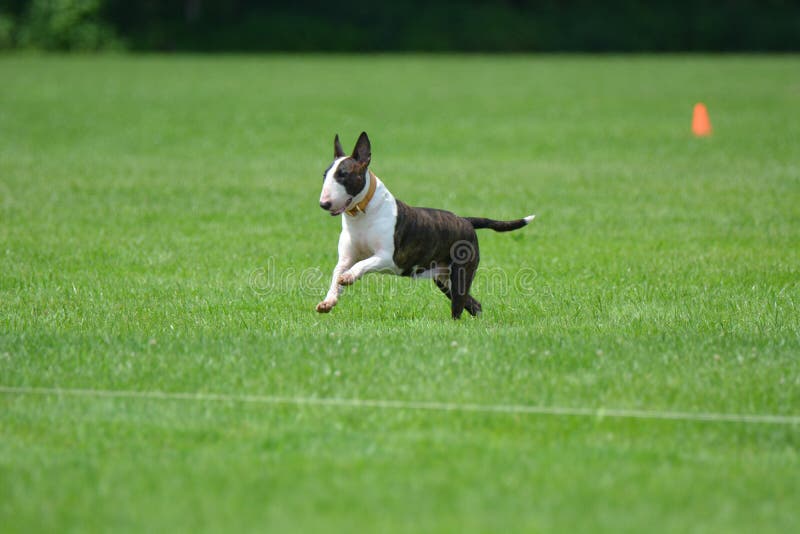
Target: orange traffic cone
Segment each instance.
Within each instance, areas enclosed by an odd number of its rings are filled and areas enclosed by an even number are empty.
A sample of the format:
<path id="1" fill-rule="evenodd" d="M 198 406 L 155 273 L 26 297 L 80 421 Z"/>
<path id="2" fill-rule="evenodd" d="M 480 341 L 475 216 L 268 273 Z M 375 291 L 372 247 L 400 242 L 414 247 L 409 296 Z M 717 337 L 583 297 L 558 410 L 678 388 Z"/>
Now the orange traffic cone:
<path id="1" fill-rule="evenodd" d="M 712 128 L 706 106 L 702 103 L 697 103 L 694 107 L 692 123 L 692 131 L 694 135 L 699 137 L 710 136 L 712 133 Z"/>

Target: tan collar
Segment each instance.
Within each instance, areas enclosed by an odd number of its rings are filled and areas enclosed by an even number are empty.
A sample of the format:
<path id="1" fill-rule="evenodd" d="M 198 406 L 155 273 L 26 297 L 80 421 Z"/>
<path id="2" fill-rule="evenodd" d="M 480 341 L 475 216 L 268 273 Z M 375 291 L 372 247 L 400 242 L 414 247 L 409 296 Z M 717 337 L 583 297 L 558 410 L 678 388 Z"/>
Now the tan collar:
<path id="1" fill-rule="evenodd" d="M 345 213 L 351 216 L 356 216 L 359 212 L 364 213 L 367 206 L 373 197 L 376 189 L 377 181 L 377 177 L 373 174 L 371 170 L 368 170 L 370 182 L 367 193 L 363 199 L 352 208 L 346 211 Z"/>

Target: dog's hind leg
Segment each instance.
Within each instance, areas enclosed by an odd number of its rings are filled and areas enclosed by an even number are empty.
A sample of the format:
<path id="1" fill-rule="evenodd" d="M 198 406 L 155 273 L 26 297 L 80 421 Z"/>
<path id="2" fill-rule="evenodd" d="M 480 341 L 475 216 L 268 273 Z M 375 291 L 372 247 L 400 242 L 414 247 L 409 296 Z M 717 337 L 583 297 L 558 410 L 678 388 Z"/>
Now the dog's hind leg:
<path id="1" fill-rule="evenodd" d="M 449 287 L 449 278 L 445 280 L 438 278 L 434 278 L 434 283 L 450 301 L 452 298 L 451 293 Z"/>
<path id="2" fill-rule="evenodd" d="M 460 318 L 469 298 L 469 291 L 477 266 L 477 262 L 473 263 L 472 262 L 464 264 L 458 264 L 451 266 L 450 281 L 451 303 L 451 313 L 454 320 Z"/>
<path id="3" fill-rule="evenodd" d="M 464 309 L 473 316 L 476 316 L 480 314 L 482 310 L 481 304 L 472 296 L 468 294 L 465 301 Z M 449 300 L 452 300 L 452 296 L 449 287 L 449 279 L 445 278 L 444 280 L 439 278 L 433 278 L 436 285 L 444 294 Z"/>
<path id="4" fill-rule="evenodd" d="M 465 305 L 465 310 L 473 316 L 479 316 L 482 312 L 482 307 L 479 301 L 478 302 L 475 298 L 468 294 Z"/>

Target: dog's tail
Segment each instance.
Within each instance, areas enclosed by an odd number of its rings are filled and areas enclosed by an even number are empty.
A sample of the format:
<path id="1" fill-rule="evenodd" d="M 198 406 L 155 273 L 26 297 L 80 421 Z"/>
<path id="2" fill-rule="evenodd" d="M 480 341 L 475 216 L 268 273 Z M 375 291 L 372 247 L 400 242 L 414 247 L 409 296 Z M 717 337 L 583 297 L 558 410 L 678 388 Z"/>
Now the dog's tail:
<path id="1" fill-rule="evenodd" d="M 470 222 L 475 229 L 489 228 L 497 232 L 505 232 L 519 229 L 531 223 L 534 219 L 536 215 L 530 215 L 520 219 L 508 221 L 499 221 L 486 218 L 466 217 L 464 218 Z"/>

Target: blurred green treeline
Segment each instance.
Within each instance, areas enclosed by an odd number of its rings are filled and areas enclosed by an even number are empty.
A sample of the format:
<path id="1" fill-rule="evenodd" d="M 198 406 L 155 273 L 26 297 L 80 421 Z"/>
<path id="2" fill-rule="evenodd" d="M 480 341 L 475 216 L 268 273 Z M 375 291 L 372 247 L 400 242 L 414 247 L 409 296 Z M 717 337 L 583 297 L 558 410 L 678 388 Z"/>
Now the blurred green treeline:
<path id="1" fill-rule="evenodd" d="M 546 51 L 800 51 L 800 0 L 688 0 L 665 1 L 621 0 L 602 2 L 583 0 L 454 0 L 406 1 L 304 0 L 269 2 L 250 0 L 1 0 L 0 5 L 0 49 L 180 51 L 214 52 L 261 51 L 332 51 L 336 52 L 423 51 L 509 52 Z"/>

